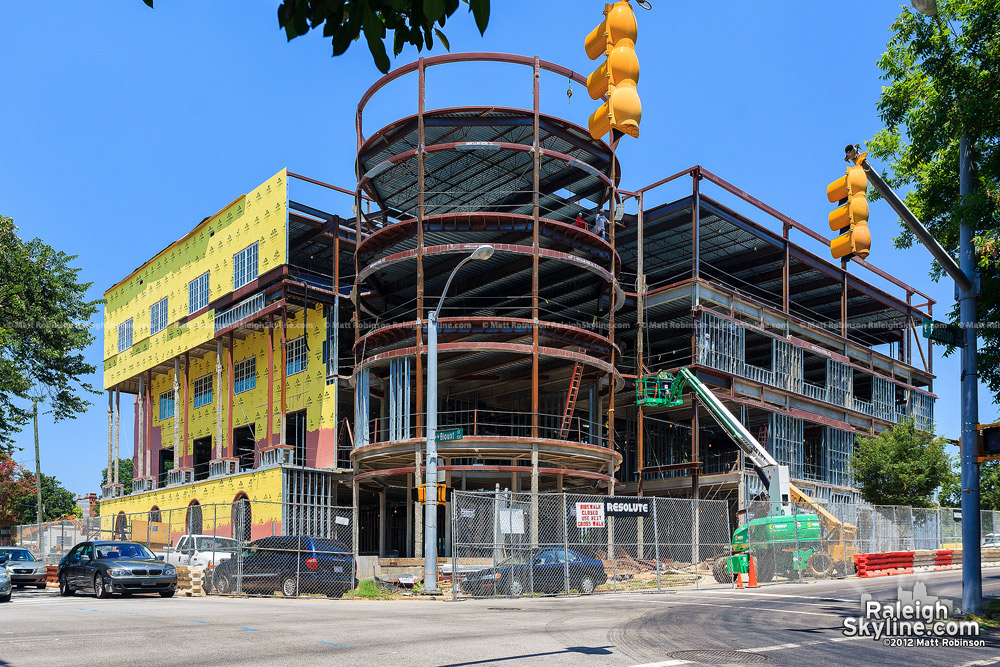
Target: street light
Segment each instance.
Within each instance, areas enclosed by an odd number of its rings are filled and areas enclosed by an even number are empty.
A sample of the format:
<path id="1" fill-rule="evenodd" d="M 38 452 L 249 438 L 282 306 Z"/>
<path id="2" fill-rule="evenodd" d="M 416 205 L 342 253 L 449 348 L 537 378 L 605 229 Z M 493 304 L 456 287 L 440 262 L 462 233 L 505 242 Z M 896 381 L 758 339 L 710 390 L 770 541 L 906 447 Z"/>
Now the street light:
<path id="1" fill-rule="evenodd" d="M 436 438 L 437 416 L 437 324 L 439 315 L 452 280 L 465 263 L 474 260 L 485 260 L 490 258 L 494 252 L 493 246 L 483 244 L 461 261 L 452 271 L 445 285 L 436 308 L 428 317 L 427 421 L 426 460 L 425 477 L 424 592 L 437 592 L 437 457 Z"/>

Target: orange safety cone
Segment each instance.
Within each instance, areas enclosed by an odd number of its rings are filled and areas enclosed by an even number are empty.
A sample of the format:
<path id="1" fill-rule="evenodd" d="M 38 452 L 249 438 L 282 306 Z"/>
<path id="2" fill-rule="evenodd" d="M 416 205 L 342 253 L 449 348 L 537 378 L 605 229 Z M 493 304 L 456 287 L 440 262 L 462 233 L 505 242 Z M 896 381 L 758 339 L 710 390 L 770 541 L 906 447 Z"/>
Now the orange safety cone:
<path id="1" fill-rule="evenodd" d="M 744 588 L 742 582 L 742 574 L 738 572 L 736 573 L 735 574 L 735 588 L 739 588 L 740 589 Z"/>
<path id="2" fill-rule="evenodd" d="M 754 561 L 754 558 L 751 554 L 748 561 L 748 588 L 754 588 L 758 587 L 756 576 Z"/>

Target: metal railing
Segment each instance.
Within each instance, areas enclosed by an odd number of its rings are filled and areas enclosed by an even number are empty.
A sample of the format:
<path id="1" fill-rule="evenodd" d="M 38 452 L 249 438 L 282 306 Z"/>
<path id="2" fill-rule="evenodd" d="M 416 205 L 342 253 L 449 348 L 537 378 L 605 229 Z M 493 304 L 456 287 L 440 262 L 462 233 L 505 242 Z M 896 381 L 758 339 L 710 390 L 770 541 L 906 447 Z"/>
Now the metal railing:
<path id="1" fill-rule="evenodd" d="M 246 318 L 250 317 L 263 310 L 265 305 L 265 298 L 263 292 L 259 292 L 226 310 L 215 314 L 214 325 L 214 331 L 216 333 Z"/>
<path id="2" fill-rule="evenodd" d="M 461 428 L 465 437 L 495 437 L 532 438 L 532 412 L 524 412 L 478 409 L 438 412 L 438 431 Z M 538 413 L 538 437 L 573 442 L 606 446 L 607 439 L 605 434 L 598 435 L 600 424 L 578 416 L 573 417 L 567 430 L 561 431 L 562 415 Z M 369 443 L 392 442 L 389 417 L 369 419 Z M 424 413 L 409 413 L 410 437 L 415 437 L 418 416 Z"/>

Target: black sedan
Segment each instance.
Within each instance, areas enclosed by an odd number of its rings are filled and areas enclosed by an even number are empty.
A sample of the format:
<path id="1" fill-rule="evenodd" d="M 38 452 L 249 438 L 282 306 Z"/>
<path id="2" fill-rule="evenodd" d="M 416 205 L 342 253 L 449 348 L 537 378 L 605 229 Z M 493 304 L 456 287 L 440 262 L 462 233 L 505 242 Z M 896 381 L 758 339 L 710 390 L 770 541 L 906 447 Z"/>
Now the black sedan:
<path id="1" fill-rule="evenodd" d="M 573 550 L 557 548 L 516 553 L 491 567 L 477 571 L 461 579 L 461 589 L 463 593 L 475 596 L 509 595 L 518 596 L 527 593 L 556 593 L 567 590 L 567 576 L 570 590 L 576 590 L 583 594 L 590 594 L 607 580 L 603 563 Z"/>
<path id="2" fill-rule="evenodd" d="M 58 568 L 58 581 L 61 596 L 71 596 L 78 590 L 93 591 L 98 598 L 110 597 L 114 593 L 129 595 L 133 593 L 158 593 L 163 597 L 173 597 L 177 583 L 177 573 L 174 566 L 164 563 L 143 545 L 125 541 L 93 541 L 77 544 L 60 562 Z"/>

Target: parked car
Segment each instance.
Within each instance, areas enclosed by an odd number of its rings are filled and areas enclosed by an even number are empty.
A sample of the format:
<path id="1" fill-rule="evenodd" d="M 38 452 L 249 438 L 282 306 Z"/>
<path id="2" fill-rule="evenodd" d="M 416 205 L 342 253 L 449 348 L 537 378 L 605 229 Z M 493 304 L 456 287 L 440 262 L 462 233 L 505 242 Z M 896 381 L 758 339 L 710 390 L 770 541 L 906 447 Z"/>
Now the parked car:
<path id="1" fill-rule="evenodd" d="M 0 568 L 0 602 L 9 602 L 11 599 L 11 583 L 8 575 L 5 569 Z"/>
<path id="2" fill-rule="evenodd" d="M 566 590 L 566 576 L 568 571 L 570 589 L 588 595 L 608 580 L 603 563 L 573 550 L 559 548 L 514 554 L 493 566 L 472 573 L 461 580 L 461 588 L 464 593 L 472 595 L 521 595 L 527 591 L 556 593 Z"/>
<path id="3" fill-rule="evenodd" d="M 222 595 L 235 592 L 272 594 L 276 591 L 290 597 L 303 593 L 317 593 L 339 598 L 357 585 L 355 561 L 348 548 L 340 542 L 324 538 L 285 536 L 262 538 L 249 543 L 239 554 L 218 564 L 211 575 L 214 591 Z"/>
<path id="4" fill-rule="evenodd" d="M 32 585 L 39 589 L 45 588 L 47 575 L 45 564 L 38 561 L 28 549 L 21 547 L 0 547 L 0 566 L 6 569 L 11 584 L 21 589 L 28 585 Z"/>
<path id="5" fill-rule="evenodd" d="M 982 538 L 981 548 L 1000 548 L 1000 534 L 988 534 Z"/>
<path id="6" fill-rule="evenodd" d="M 196 534 L 191 535 L 187 534 L 180 537 L 175 546 L 156 552 L 157 557 L 162 555 L 165 562 L 175 565 L 212 567 L 233 556 L 239 550 L 239 543 L 234 539 L 230 538 Z"/>
<path id="7" fill-rule="evenodd" d="M 109 597 L 114 593 L 129 595 L 133 593 L 156 593 L 165 598 L 173 597 L 177 583 L 177 573 L 175 567 L 160 560 L 146 547 L 138 543 L 122 541 L 88 541 L 76 545 L 59 563 L 57 574 L 61 596 L 71 596 L 78 590 L 91 591 L 99 598 Z"/>

